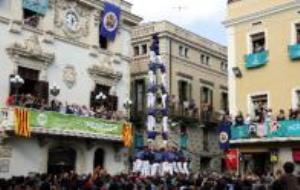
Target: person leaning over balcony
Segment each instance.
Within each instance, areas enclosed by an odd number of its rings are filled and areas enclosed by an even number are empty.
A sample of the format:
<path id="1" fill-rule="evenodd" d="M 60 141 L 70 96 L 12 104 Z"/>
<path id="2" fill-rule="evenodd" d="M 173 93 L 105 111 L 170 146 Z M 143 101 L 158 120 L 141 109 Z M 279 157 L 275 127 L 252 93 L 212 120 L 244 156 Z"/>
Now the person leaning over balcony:
<path id="1" fill-rule="evenodd" d="M 244 123 L 245 125 L 249 125 L 253 122 L 252 121 L 250 114 L 246 114 Z"/>
<path id="2" fill-rule="evenodd" d="M 289 111 L 289 118 L 290 120 L 294 120 L 297 119 L 298 113 L 296 109 L 295 111 L 292 107 Z"/>
<path id="3" fill-rule="evenodd" d="M 235 118 L 235 126 L 239 126 L 244 125 L 244 119 L 243 115 L 241 111 L 239 111 Z"/>
<path id="4" fill-rule="evenodd" d="M 277 121 L 282 121 L 286 119 L 284 110 L 282 108 L 281 110 L 280 108 L 279 113 L 277 117 Z"/>

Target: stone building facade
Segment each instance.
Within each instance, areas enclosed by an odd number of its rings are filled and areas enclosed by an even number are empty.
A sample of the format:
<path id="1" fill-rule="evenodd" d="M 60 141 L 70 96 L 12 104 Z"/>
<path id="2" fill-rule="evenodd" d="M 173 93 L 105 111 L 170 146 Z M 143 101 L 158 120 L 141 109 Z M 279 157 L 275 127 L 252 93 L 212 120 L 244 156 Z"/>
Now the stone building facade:
<path id="1" fill-rule="evenodd" d="M 24 78 L 25 82 L 26 93 L 32 93 L 50 102 L 54 97 L 49 94 L 49 88 L 55 84 L 60 87 L 60 93 L 54 98 L 64 103 L 90 106 L 92 97 L 91 92 L 95 92 L 97 87 L 106 89 L 107 96 L 115 96 L 116 111 L 125 112 L 123 104 L 130 94 L 130 72 L 129 67 L 131 60 L 131 29 L 140 22 L 141 18 L 131 13 L 131 4 L 123 0 L 109 1 L 121 8 L 121 19 L 116 39 L 112 41 L 100 39 L 99 28 L 104 7 L 103 1 L 87 0 L 45 0 L 48 4 L 45 14 L 36 14 L 24 8 L 24 1 L 16 0 L 1 0 L 0 5 L 0 86 L 0 108 L 6 107 L 5 102 L 11 92 L 10 75 L 17 74 Z M 42 133 L 34 133 L 31 139 L 21 139 L 8 132 L 2 142 L 0 157 L 0 177 L 9 177 L 13 175 L 26 175 L 30 172 L 36 172 L 40 173 L 47 172 L 47 163 L 50 149 L 56 146 L 75 152 L 76 158 L 73 169 L 79 173 L 87 173 L 92 171 L 94 157 L 97 149 L 102 149 L 104 166 L 111 173 L 117 173 L 125 168 L 124 163 L 119 159 L 115 159 L 122 147 L 121 138 L 107 138 L 100 135 L 95 138 L 76 136 L 62 135 L 63 131 L 58 131 L 54 134 Z M 6 126 L 2 125 L 0 117 L 0 127 L 2 133 Z M 29 80 L 27 76 L 35 76 Z"/>
<path id="2" fill-rule="evenodd" d="M 217 170 L 221 170 L 221 153 L 218 147 L 216 113 L 227 111 L 227 64 L 226 47 L 188 31 L 167 21 L 162 21 L 143 24 L 135 28 L 133 32 L 132 44 L 133 50 L 133 61 L 131 65 L 131 95 L 134 103 L 133 112 L 134 118 L 137 128 L 143 128 L 144 124 L 143 122 L 147 89 L 147 75 L 149 59 L 149 47 L 151 43 L 151 36 L 158 33 L 160 44 L 160 51 L 167 68 L 167 78 L 170 95 L 170 114 L 173 122 L 170 123 L 171 127 L 171 141 L 176 144 L 179 144 L 180 130 L 187 130 L 189 139 L 188 152 L 192 158 L 192 167 L 194 170 L 207 168 Z M 176 128 L 171 126 L 177 125 Z"/>

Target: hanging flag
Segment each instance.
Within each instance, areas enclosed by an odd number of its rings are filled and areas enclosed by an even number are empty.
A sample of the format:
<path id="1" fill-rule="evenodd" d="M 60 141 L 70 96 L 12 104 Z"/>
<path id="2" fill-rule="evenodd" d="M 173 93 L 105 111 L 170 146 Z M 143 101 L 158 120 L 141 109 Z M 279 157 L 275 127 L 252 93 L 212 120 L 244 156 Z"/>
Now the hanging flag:
<path id="1" fill-rule="evenodd" d="M 236 149 L 230 149 L 225 151 L 225 156 L 224 160 L 226 169 L 229 170 L 237 170 L 238 168 L 239 161 L 239 157 L 238 150 Z"/>
<path id="2" fill-rule="evenodd" d="M 113 41 L 115 39 L 117 32 L 120 20 L 121 9 L 118 7 L 110 3 L 106 2 L 104 2 L 104 13 L 102 19 L 101 26 L 100 35 L 108 39 Z"/>
<path id="3" fill-rule="evenodd" d="M 133 142 L 132 129 L 132 127 L 131 123 L 125 122 L 123 125 L 123 129 L 122 133 L 124 145 L 126 147 L 131 147 Z"/>
<path id="4" fill-rule="evenodd" d="M 186 150 L 188 146 L 188 137 L 187 133 L 181 133 L 180 136 L 180 144 L 179 142 L 180 146 L 180 149 Z"/>
<path id="5" fill-rule="evenodd" d="M 225 150 L 229 149 L 230 143 L 229 145 L 230 135 L 230 131 L 231 123 L 229 122 L 221 122 L 219 126 L 219 141 L 220 149 Z"/>
<path id="6" fill-rule="evenodd" d="M 38 14 L 45 15 L 48 9 L 49 4 L 49 0 L 23 0 L 23 8 L 34 12 Z"/>
<path id="7" fill-rule="evenodd" d="M 19 136 L 26 137 L 28 137 L 27 138 L 31 136 L 30 121 L 29 115 L 29 111 L 27 109 L 23 108 L 16 108 L 14 109 L 15 117 L 15 134 Z"/>

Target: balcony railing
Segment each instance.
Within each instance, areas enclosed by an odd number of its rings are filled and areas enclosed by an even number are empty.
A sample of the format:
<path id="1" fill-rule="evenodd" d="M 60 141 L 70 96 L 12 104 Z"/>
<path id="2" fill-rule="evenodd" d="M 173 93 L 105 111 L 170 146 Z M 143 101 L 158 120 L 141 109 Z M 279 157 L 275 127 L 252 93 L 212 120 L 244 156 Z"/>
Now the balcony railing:
<path id="1" fill-rule="evenodd" d="M 199 112 L 198 108 L 185 105 L 181 103 L 177 104 L 171 104 L 170 107 L 170 112 L 169 117 L 174 121 L 180 122 L 183 123 L 188 126 L 194 126 L 199 125 L 200 120 L 199 116 Z"/>
<path id="2" fill-rule="evenodd" d="M 122 133 L 122 121 L 117 121 L 107 120 L 99 118 L 91 117 L 80 116 L 72 114 L 65 114 L 57 112 L 49 111 L 44 111 L 33 109 L 26 108 L 27 112 L 28 110 L 30 121 L 29 119 L 29 124 L 32 132 L 39 134 L 47 134 L 54 135 L 71 136 L 89 138 L 101 139 L 120 140 Z M 17 107 L 8 107 L 10 108 L 1 109 L 0 116 L 0 127 L 6 131 L 15 131 L 14 127 L 16 122 L 15 109 Z"/>
<path id="3" fill-rule="evenodd" d="M 268 52 L 269 51 L 261 51 L 263 52 L 253 53 L 245 55 L 245 67 L 248 69 L 260 67 L 266 65 L 268 62 L 269 57 Z"/>
<path id="4" fill-rule="evenodd" d="M 282 121 L 268 123 L 260 124 L 255 123 L 250 125 L 245 125 L 239 126 L 233 125 L 231 128 L 231 140 L 249 139 L 253 138 L 264 139 L 269 139 L 281 137 L 300 137 L 300 120 L 286 120 Z"/>
<path id="5" fill-rule="evenodd" d="M 288 46 L 288 50 L 289 56 L 291 60 L 299 60 L 300 58 L 300 44 L 296 44 Z"/>
<path id="6" fill-rule="evenodd" d="M 187 123 L 196 124 L 205 124 L 218 123 L 219 115 L 218 113 L 213 111 L 212 109 L 206 110 L 200 110 L 196 107 L 186 106 L 182 104 L 177 104 L 177 106 L 171 105 L 170 108 L 170 116 L 171 118 L 176 120 L 180 120 Z"/>

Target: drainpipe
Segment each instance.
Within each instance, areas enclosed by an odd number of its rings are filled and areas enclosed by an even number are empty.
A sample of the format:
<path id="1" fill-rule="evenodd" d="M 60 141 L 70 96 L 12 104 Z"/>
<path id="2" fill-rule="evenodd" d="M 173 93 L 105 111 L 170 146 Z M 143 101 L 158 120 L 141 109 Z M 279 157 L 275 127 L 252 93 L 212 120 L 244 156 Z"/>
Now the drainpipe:
<path id="1" fill-rule="evenodd" d="M 169 36 L 169 92 L 171 96 L 172 94 L 172 40 Z"/>

